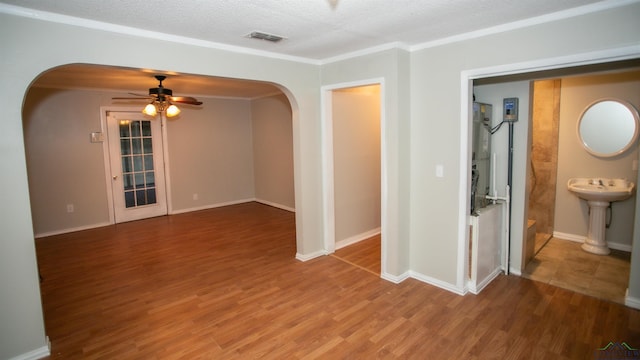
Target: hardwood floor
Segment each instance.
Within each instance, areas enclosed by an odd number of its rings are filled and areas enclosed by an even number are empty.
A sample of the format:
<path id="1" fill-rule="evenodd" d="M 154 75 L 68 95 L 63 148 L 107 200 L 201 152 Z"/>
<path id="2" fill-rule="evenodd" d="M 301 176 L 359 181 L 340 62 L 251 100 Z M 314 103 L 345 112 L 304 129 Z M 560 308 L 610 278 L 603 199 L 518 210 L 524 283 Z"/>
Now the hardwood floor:
<path id="1" fill-rule="evenodd" d="M 449 359 L 593 359 L 608 342 L 628 344 L 640 349 L 640 311 L 545 284 L 513 276 L 500 276 L 478 295 L 460 296 L 412 279 L 394 285 L 369 271 L 331 255 L 304 262 L 296 261 L 294 214 L 255 203 L 228 207 L 151 219 L 36 240 L 38 261 L 44 280 L 41 285 L 47 334 L 53 344 L 50 359 L 368 359 L 376 358 Z"/>
<path id="2" fill-rule="evenodd" d="M 343 261 L 358 267 L 375 275 L 380 276 L 381 272 L 381 265 L 380 261 L 381 257 L 381 245 L 380 247 L 381 238 L 379 234 L 370 238 L 340 249 L 336 250 L 333 256 Z"/>

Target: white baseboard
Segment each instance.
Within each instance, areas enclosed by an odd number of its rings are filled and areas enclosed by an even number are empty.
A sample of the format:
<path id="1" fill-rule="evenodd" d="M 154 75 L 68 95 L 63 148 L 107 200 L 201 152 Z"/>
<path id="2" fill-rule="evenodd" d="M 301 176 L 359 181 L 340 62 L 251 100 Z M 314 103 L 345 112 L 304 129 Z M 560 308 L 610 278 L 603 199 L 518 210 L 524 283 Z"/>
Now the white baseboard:
<path id="1" fill-rule="evenodd" d="M 254 201 L 266 205 L 280 209 L 295 213 L 295 208 L 290 207 L 285 205 L 280 204 L 269 201 L 256 198 Z"/>
<path id="2" fill-rule="evenodd" d="M 553 231 L 553 237 L 558 239 L 571 241 L 580 243 L 584 243 L 586 238 L 585 236 Z M 612 249 L 628 252 L 632 252 L 632 246 L 628 244 L 623 244 L 612 242 L 607 241 L 607 246 Z"/>
<path id="3" fill-rule="evenodd" d="M 477 284 L 474 282 L 469 282 L 469 284 L 468 288 L 471 293 L 475 295 L 479 294 L 486 286 L 498 276 L 502 273 L 502 268 L 498 267 L 490 274 L 484 279 Z"/>
<path id="4" fill-rule="evenodd" d="M 522 274 L 521 270 L 513 267 L 509 267 L 509 273 L 516 276 L 522 276 Z"/>
<path id="5" fill-rule="evenodd" d="M 373 236 L 377 235 L 381 233 L 381 229 L 380 227 L 370 230 L 342 240 L 336 242 L 335 247 L 336 250 L 356 243 L 367 239 Z"/>
<path id="6" fill-rule="evenodd" d="M 608 247 L 611 249 L 620 250 L 618 251 L 632 252 L 632 247 L 631 245 L 615 243 L 613 242 L 607 242 Z"/>
<path id="7" fill-rule="evenodd" d="M 43 346 L 39 348 L 17 356 L 9 359 L 10 360 L 36 360 L 41 359 L 45 357 L 50 356 L 51 352 L 50 351 L 50 342 L 48 336 L 46 339 L 47 345 Z"/>
<path id="8" fill-rule="evenodd" d="M 640 298 L 637 298 L 629 296 L 628 291 L 628 289 L 627 288 L 625 299 L 625 305 L 632 308 L 640 310 Z"/>
<path id="9" fill-rule="evenodd" d="M 382 273 L 381 276 L 382 279 L 389 281 L 393 283 L 398 284 L 402 282 L 410 277 L 410 273 L 408 271 L 398 276 L 387 273 Z"/>
<path id="10" fill-rule="evenodd" d="M 324 250 L 320 250 L 309 254 L 306 254 L 296 253 L 296 259 L 300 261 L 305 262 L 318 257 L 328 255 L 326 251 Z"/>
<path id="11" fill-rule="evenodd" d="M 553 237 L 558 239 L 571 241 L 583 243 L 586 238 L 587 237 L 583 236 L 572 234 L 554 231 L 553 233 Z"/>
<path id="12" fill-rule="evenodd" d="M 38 233 L 34 235 L 35 238 L 39 238 L 57 235 L 86 230 L 87 230 L 113 225 L 112 223 L 106 222 L 102 222 L 104 223 L 99 223 L 71 228 L 67 228 L 53 231 Z"/>
<path id="13" fill-rule="evenodd" d="M 446 282 L 412 271 L 409 271 L 410 277 L 415 279 L 437 287 L 454 293 L 460 295 L 465 295 L 466 289 L 464 288 L 460 288 L 456 286 Z"/>
<path id="14" fill-rule="evenodd" d="M 177 210 L 172 210 L 168 211 L 168 215 L 173 215 L 216 208 L 233 205 L 252 202 L 257 202 L 285 210 L 295 212 L 295 209 L 290 208 L 283 205 L 278 204 L 254 198 L 247 198 L 249 199 L 244 199 L 220 203 L 204 205 L 205 206 L 194 207 Z M 104 222 L 71 228 L 67 228 L 53 231 L 39 233 L 35 234 L 35 238 L 39 238 L 63 234 L 80 231 L 93 229 L 106 226 L 113 225 L 113 223 L 107 222 Z"/>
<path id="15" fill-rule="evenodd" d="M 222 207 L 227 206 L 240 204 L 252 202 L 257 200 L 254 198 L 250 198 L 246 199 L 243 199 L 226 202 L 212 204 L 196 207 L 187 208 L 178 210 L 170 210 L 168 215 L 172 215 L 185 213 L 210 209 Z"/>

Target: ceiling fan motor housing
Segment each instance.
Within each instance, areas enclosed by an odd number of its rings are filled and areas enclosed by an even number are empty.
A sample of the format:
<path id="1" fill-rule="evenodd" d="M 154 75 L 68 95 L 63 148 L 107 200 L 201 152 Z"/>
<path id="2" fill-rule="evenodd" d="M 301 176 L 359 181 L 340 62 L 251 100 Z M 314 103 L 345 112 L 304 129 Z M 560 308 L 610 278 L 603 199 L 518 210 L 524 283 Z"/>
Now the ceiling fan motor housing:
<path id="1" fill-rule="evenodd" d="M 159 86 L 156 88 L 150 88 L 149 91 L 149 96 L 154 95 L 159 99 L 157 100 L 163 101 L 165 100 L 165 96 L 172 96 L 172 90 L 167 88 L 163 88 L 162 81 L 166 79 L 166 76 L 162 75 L 156 75 L 155 77 L 159 82 Z"/>
<path id="2" fill-rule="evenodd" d="M 161 86 L 160 87 L 154 88 L 150 88 L 149 91 L 149 95 L 154 95 L 158 97 L 163 96 L 172 96 L 172 90 Z"/>

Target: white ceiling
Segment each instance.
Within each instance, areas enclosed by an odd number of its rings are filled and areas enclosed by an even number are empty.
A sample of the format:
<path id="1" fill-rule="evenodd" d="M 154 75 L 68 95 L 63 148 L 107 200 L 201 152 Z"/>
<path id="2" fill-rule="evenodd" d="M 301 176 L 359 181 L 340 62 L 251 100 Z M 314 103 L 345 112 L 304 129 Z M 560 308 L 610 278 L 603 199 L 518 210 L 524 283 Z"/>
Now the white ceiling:
<path id="1" fill-rule="evenodd" d="M 142 30 L 197 40 L 213 46 L 234 47 L 313 62 L 327 61 L 333 58 L 391 44 L 409 48 L 494 27 L 532 18 L 577 8 L 600 2 L 603 7 L 615 5 L 619 0 L 600 1 L 596 0 L 337 0 L 255 0 L 251 1 L 233 0 L 184 0 L 176 1 L 154 0 L 0 0 L 0 11 L 14 14 L 79 24 L 83 18 L 94 21 L 93 26 L 133 33 Z M 130 82 L 112 85 L 119 89 L 147 88 L 156 86 L 153 77 L 137 70 L 138 80 L 145 80 L 140 83 L 129 77 Z M 275 43 L 246 37 L 253 31 L 259 31 L 286 37 L 282 41 Z M 181 75 L 173 79 L 169 78 L 165 85 L 173 88 L 175 93 L 179 92 L 176 84 L 180 77 L 186 83 L 192 79 L 189 75 Z M 208 94 L 211 85 L 202 89 L 195 84 L 181 94 Z M 62 76 L 68 85 L 74 74 L 67 71 L 45 80 L 53 82 Z M 111 86 L 101 70 L 103 80 L 95 80 L 103 86 Z M 109 77 L 123 79 L 127 78 L 123 72 Z M 97 84 L 85 83 L 78 87 L 91 87 Z M 231 96 L 243 93 L 237 89 Z M 250 97 L 256 93 L 250 92 L 244 95 Z M 234 87 L 231 82 L 222 85 Z M 273 91 L 269 88 L 255 91 Z M 100 74 L 94 74 L 88 78 L 95 78 Z M 128 27 L 115 27 L 111 24 Z"/>

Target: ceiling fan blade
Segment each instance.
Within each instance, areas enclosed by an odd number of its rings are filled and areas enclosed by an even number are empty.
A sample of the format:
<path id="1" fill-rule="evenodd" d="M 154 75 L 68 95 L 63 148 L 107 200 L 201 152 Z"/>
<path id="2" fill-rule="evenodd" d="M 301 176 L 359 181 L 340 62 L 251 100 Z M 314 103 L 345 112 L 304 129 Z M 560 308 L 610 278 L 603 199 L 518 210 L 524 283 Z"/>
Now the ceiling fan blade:
<path id="1" fill-rule="evenodd" d="M 148 97 L 148 96 L 144 98 L 142 97 L 112 97 L 112 100 L 146 100 L 153 99 L 153 97 Z"/>
<path id="2" fill-rule="evenodd" d="M 183 96 L 173 97 L 174 96 L 170 97 L 170 101 L 173 102 L 189 104 L 196 105 L 200 105 L 203 103 L 192 97 L 187 97 Z"/>

